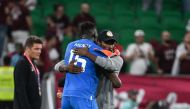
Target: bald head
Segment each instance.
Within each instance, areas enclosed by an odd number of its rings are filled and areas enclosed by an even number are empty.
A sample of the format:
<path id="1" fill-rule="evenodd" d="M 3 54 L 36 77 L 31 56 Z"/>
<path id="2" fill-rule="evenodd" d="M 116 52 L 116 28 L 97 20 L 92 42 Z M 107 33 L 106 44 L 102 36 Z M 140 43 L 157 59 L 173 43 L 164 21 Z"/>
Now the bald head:
<path id="1" fill-rule="evenodd" d="M 81 6 L 81 12 L 84 13 L 89 13 L 90 9 L 90 8 L 89 4 L 85 3 L 82 3 Z"/>
<path id="2" fill-rule="evenodd" d="M 184 38 L 184 42 L 186 43 L 190 43 L 190 33 L 187 33 Z"/>
<path id="3" fill-rule="evenodd" d="M 170 32 L 166 31 L 163 31 L 161 35 L 161 37 L 163 41 L 167 41 L 170 40 Z"/>

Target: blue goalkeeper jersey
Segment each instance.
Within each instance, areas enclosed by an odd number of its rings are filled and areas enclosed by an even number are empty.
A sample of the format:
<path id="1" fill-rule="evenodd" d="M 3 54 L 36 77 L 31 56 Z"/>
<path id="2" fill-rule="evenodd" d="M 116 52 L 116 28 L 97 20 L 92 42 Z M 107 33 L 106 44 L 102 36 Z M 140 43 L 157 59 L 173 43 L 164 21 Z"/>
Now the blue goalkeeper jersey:
<path id="1" fill-rule="evenodd" d="M 98 84 L 99 80 L 96 73 L 95 64 L 93 61 L 88 58 L 83 56 L 75 55 L 73 52 L 73 48 L 82 48 L 86 46 L 88 46 L 89 50 L 89 52 L 97 56 L 105 57 L 107 57 L 94 49 L 102 50 L 102 48 L 94 43 L 92 40 L 84 39 L 80 39 L 82 40 L 79 40 L 69 43 L 67 47 L 64 60 L 65 60 L 65 64 L 68 65 L 72 60 L 76 60 L 75 64 L 78 66 L 80 66 L 84 69 L 83 70 L 81 73 L 77 74 L 73 74 L 69 72 L 66 73 L 66 77 L 64 86 L 63 95 L 64 96 L 70 96 L 81 97 L 89 99 L 94 99 L 95 97 Z"/>

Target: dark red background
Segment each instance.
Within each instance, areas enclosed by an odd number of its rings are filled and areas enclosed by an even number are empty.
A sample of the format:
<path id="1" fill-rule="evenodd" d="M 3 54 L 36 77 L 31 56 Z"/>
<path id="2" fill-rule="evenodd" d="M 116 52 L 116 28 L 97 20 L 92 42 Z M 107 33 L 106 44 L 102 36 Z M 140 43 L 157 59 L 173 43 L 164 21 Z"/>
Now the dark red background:
<path id="1" fill-rule="evenodd" d="M 141 108 L 145 107 L 150 101 L 157 101 L 163 99 L 165 99 L 170 92 L 175 92 L 178 96 L 178 101 L 176 102 L 183 102 L 190 103 L 190 76 L 173 77 L 169 76 L 134 76 L 121 74 L 120 77 L 122 81 L 123 84 L 121 88 L 117 89 L 117 91 L 118 93 L 124 91 L 126 91 L 130 89 L 144 89 L 145 91 L 145 95 L 143 98 L 143 100 L 140 105 Z M 57 106 L 60 107 L 61 105 L 60 100 L 61 102 L 61 99 L 57 99 Z M 57 79 L 63 76 L 62 74 L 57 74 Z M 58 89 L 62 91 L 62 88 L 56 88 Z"/>

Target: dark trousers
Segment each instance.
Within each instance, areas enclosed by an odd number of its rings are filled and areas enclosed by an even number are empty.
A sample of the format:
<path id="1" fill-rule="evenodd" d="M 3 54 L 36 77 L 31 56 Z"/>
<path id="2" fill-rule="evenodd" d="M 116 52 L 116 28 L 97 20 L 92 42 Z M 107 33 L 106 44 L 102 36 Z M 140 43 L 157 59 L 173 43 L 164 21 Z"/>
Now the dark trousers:
<path id="1" fill-rule="evenodd" d="M 13 109 L 13 101 L 0 101 L 0 109 Z"/>

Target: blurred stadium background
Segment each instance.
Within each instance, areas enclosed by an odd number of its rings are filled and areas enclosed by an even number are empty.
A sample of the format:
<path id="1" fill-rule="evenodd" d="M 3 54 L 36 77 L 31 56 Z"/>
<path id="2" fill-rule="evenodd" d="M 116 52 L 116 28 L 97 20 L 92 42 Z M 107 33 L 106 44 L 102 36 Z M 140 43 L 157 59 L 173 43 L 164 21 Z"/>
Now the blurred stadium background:
<path id="1" fill-rule="evenodd" d="M 54 4 L 60 3 L 64 5 L 65 9 L 65 14 L 69 16 L 72 20 L 78 13 L 80 8 L 80 4 L 84 2 L 90 3 L 91 11 L 91 15 L 95 18 L 97 23 L 97 27 L 99 30 L 103 29 L 108 28 L 117 33 L 119 42 L 121 44 L 126 48 L 127 44 L 133 42 L 133 34 L 136 29 L 143 29 L 146 33 L 146 39 L 149 40 L 156 39 L 160 40 L 160 34 L 163 30 L 167 30 L 171 32 L 172 36 L 175 40 L 179 42 L 181 41 L 185 31 L 185 27 L 187 23 L 189 17 L 189 13 L 183 10 L 183 5 L 182 1 L 178 0 L 163 0 L 162 7 L 162 11 L 160 17 L 161 17 L 160 21 L 154 9 L 153 3 L 151 9 L 144 12 L 142 10 L 142 0 L 101 0 L 102 1 L 96 0 L 70 0 L 69 2 L 66 0 L 57 0 L 51 1 L 47 0 L 38 0 L 38 4 L 35 10 L 31 12 L 34 29 L 33 27 L 32 33 L 40 36 L 44 36 L 45 31 L 46 27 L 46 20 L 45 20 L 47 16 L 53 13 L 53 8 Z"/>

